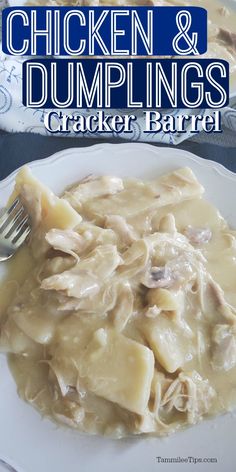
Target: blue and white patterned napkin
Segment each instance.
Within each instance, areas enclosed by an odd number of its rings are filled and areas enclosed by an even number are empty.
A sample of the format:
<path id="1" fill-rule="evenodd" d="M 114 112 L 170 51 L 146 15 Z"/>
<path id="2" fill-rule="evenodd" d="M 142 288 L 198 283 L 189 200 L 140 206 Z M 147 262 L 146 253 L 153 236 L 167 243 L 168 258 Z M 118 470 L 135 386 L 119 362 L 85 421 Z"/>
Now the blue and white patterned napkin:
<path id="1" fill-rule="evenodd" d="M 44 117 L 47 110 L 39 109 L 33 109 L 27 108 L 22 105 L 22 63 L 24 59 L 7 56 L 0 50 L 0 128 L 9 132 L 27 132 L 38 133 L 44 135 L 51 135 L 46 129 L 44 125 Z M 134 110 L 138 120 L 132 124 L 132 133 L 117 134 L 113 132 L 113 137 L 118 137 L 134 141 L 160 142 L 170 144 L 177 144 L 187 139 L 193 139 L 193 135 L 187 127 L 186 133 L 166 134 L 162 132 L 146 134 L 145 129 L 145 118 L 141 110 Z M 222 124 L 227 129 L 227 133 L 223 133 L 217 137 L 217 142 L 225 146 L 236 146 L 236 95 L 230 107 L 226 108 L 222 111 Z M 95 134 L 89 135 L 89 137 L 94 137 L 111 138 L 111 133 Z M 206 142 L 210 139 L 206 133 L 200 132 L 201 141 Z M 181 114 L 181 110 L 168 110 L 168 114 L 176 115 Z M 7 4 L 7 0 L 0 0 L 0 12 Z M 68 137 L 82 137 L 87 135 L 68 133 Z M 87 115 L 93 111 L 90 110 L 83 110 L 79 113 Z M 120 114 L 123 110 L 114 110 L 114 114 Z M 70 114 L 74 113 L 78 114 L 78 110 L 70 110 Z M 198 114 L 200 110 L 191 112 Z M 62 110 L 65 114 L 67 110 Z"/>

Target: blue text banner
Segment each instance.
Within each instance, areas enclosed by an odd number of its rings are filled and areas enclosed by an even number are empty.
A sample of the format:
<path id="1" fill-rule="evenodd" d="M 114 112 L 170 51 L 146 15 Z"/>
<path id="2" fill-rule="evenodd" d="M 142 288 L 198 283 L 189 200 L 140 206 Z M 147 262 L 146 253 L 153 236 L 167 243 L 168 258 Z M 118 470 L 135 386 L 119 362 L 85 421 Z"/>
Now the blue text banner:
<path id="1" fill-rule="evenodd" d="M 187 60 L 178 58 L 157 60 L 151 59 L 121 59 L 117 60 L 113 59 L 84 59 L 80 60 L 70 59 L 40 59 L 26 61 L 23 65 L 23 102 L 25 106 L 36 108 L 129 108 L 151 108 L 155 109 L 166 108 L 221 108 L 229 103 L 229 65 L 225 60 L 197 59 Z"/>
<path id="2" fill-rule="evenodd" d="M 4 52 L 11 55 L 46 56 L 145 56 L 179 55 L 183 56 L 204 54 L 207 50 L 207 12 L 204 8 L 196 7 L 160 7 L 93 7 L 17 7 L 4 9 L 2 17 L 3 29 L 2 43 Z"/>

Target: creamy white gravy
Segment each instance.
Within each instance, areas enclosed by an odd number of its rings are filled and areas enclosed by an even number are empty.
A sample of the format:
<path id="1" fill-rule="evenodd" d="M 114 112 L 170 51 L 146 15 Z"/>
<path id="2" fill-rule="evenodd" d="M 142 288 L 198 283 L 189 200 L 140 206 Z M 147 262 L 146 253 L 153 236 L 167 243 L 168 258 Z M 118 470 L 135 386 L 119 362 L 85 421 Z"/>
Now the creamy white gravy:
<path id="1" fill-rule="evenodd" d="M 152 182 L 105 177 L 85 180 L 67 191 L 64 197 L 83 218 L 75 230 L 65 227 L 60 229 L 44 228 L 39 218 L 31 246 L 21 251 L 10 263 L 7 280 L 0 290 L 1 297 L 0 312 L 1 317 L 0 342 L 1 349 L 9 354 L 9 362 L 21 397 L 55 421 L 83 431 L 120 437 L 132 434 L 164 435 L 200 421 L 204 416 L 215 415 L 234 407 L 236 400 L 236 263 L 236 235 L 214 207 L 202 198 L 203 190 L 190 170 L 182 169 Z M 55 202 L 45 189 L 23 173 L 16 187 L 33 216 L 45 214 L 47 206 L 55 209 Z M 68 221 L 68 208 L 61 215 L 61 222 Z M 14 293 L 17 281 L 21 288 Z M 34 205 L 36 201 L 39 205 L 36 212 Z"/>

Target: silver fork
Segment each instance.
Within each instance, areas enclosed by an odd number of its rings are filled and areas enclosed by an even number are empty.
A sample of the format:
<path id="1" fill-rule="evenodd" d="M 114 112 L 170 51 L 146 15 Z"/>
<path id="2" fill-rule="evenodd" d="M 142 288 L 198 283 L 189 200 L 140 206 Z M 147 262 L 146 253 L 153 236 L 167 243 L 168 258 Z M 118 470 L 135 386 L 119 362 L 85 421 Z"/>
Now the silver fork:
<path id="1" fill-rule="evenodd" d="M 12 257 L 15 253 L 25 241 L 31 230 L 29 222 L 29 216 L 26 211 L 19 198 L 17 198 L 8 209 L 5 210 L 0 216 L 0 262 L 8 259 Z"/>

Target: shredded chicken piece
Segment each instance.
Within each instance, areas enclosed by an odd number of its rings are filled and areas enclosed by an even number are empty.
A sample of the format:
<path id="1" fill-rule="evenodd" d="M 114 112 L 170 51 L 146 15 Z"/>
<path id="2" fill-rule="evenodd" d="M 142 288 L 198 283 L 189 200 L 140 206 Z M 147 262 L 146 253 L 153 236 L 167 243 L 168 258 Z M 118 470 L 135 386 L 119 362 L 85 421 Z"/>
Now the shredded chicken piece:
<path id="1" fill-rule="evenodd" d="M 54 376 L 56 377 L 62 396 L 65 397 L 69 392 L 72 387 L 76 388 L 77 382 L 78 373 L 76 371 L 72 362 L 68 362 L 68 360 L 63 358 L 57 359 L 54 358 L 53 360 L 47 362 L 50 368 L 49 373 L 49 380 L 51 380 L 54 386 Z"/>
<path id="2" fill-rule="evenodd" d="M 204 316 L 207 320 L 216 323 L 222 323 L 225 319 L 229 324 L 234 324 L 236 319 L 236 312 L 235 308 L 228 303 L 225 298 L 224 292 L 220 286 L 211 276 L 205 269 L 201 264 L 198 269 L 197 275 L 196 279 L 194 283 L 194 290 L 192 287 L 191 292 L 197 296 L 197 303 L 199 303 L 200 312 L 198 309 L 199 316 Z"/>
<path id="3" fill-rule="evenodd" d="M 91 253 L 89 257 L 78 262 L 72 269 L 59 274 L 54 275 L 43 280 L 40 287 L 45 290 L 54 290 L 65 291 L 69 297 L 81 298 L 95 295 L 100 289 L 100 277 L 104 280 L 113 273 L 120 263 L 120 259 L 116 247 L 111 245 L 105 245 L 97 248 Z"/>
<path id="4" fill-rule="evenodd" d="M 126 277 L 132 277 L 138 274 L 143 271 L 146 267 L 148 263 L 150 254 L 148 244 L 142 239 L 134 242 L 122 255 L 123 262 L 119 269 L 119 273 Z"/>
<path id="5" fill-rule="evenodd" d="M 162 397 L 160 404 L 160 408 L 170 412 L 174 409 L 187 414 L 187 423 L 194 424 L 200 420 L 204 414 L 208 413 L 213 400 L 216 394 L 213 388 L 209 385 L 208 381 L 203 379 L 196 371 L 188 373 L 181 372 L 175 380 L 170 385 Z"/>
<path id="6" fill-rule="evenodd" d="M 121 243 L 125 245 L 125 246 L 129 246 L 131 244 L 136 240 L 137 240 L 137 236 L 134 231 L 131 225 L 127 224 L 126 220 L 121 216 L 117 215 L 110 215 L 105 217 L 105 226 L 106 228 L 114 230 L 114 231 L 117 235 Z"/>
<path id="7" fill-rule="evenodd" d="M 227 371 L 233 368 L 236 364 L 236 334 L 235 327 L 223 324 L 217 324 L 213 329 L 212 336 L 212 340 L 214 344 L 212 352 L 212 365 L 214 369 L 219 370 L 223 370 Z"/>
<path id="8" fill-rule="evenodd" d="M 84 181 L 73 187 L 69 192 L 65 192 L 64 198 L 68 198 L 72 205 L 72 207 L 75 202 L 80 205 L 84 203 L 92 198 L 96 198 L 101 197 L 107 195 L 113 195 L 123 190 L 124 188 L 122 179 L 117 177 L 107 176 L 103 176 L 93 179 Z"/>
<path id="9" fill-rule="evenodd" d="M 149 247 L 151 252 L 156 256 L 154 257 L 167 261 L 176 258 L 179 256 L 184 255 L 190 259 L 195 260 L 197 264 L 197 262 L 206 262 L 205 258 L 199 249 L 194 248 L 189 242 L 187 238 L 182 234 L 177 232 L 173 234 L 167 233 L 155 233 L 148 236 L 144 238 Z"/>
<path id="10" fill-rule="evenodd" d="M 152 384 L 151 398 L 152 402 L 146 413 L 141 417 L 137 423 L 138 428 L 142 432 L 150 433 L 156 429 L 156 424 L 158 424 L 160 434 L 166 434 L 166 431 L 170 432 L 176 428 L 179 422 L 173 418 L 174 411 L 184 415 L 184 419 L 182 421 L 186 424 L 194 424 L 200 421 L 204 415 L 208 413 L 215 397 L 216 393 L 207 380 L 205 380 L 195 371 L 189 372 L 180 372 L 174 380 L 164 375 L 163 373 L 155 371 Z"/>
<path id="11" fill-rule="evenodd" d="M 95 294 L 91 297 L 81 298 L 72 298 L 68 299 L 64 294 L 58 292 L 59 311 L 79 311 L 85 313 L 93 313 L 99 316 L 104 315 L 108 312 L 114 309 L 117 297 L 117 292 L 113 285 L 110 285 L 108 280 L 108 282 L 102 285 L 100 291 Z"/>
<path id="12" fill-rule="evenodd" d="M 67 230 L 51 229 L 45 236 L 46 241 L 56 250 L 58 250 L 73 256 L 78 260 L 78 254 L 85 250 L 86 243 L 84 239 L 79 234 L 72 230 Z"/>
<path id="13" fill-rule="evenodd" d="M 115 307 L 109 314 L 113 320 L 114 327 L 119 331 L 123 331 L 133 312 L 134 296 L 129 282 L 124 282 L 126 283 L 121 284 L 118 290 L 118 294 Z"/>
<path id="14" fill-rule="evenodd" d="M 236 319 L 236 312 L 235 308 L 230 305 L 225 299 L 224 292 L 217 282 L 215 282 L 209 275 L 209 285 L 210 293 L 213 297 L 217 307 L 219 313 L 227 320 L 231 323 L 235 323 Z"/>
<path id="15" fill-rule="evenodd" d="M 151 404 L 149 404 L 149 407 L 143 416 L 139 417 L 136 421 L 136 426 L 138 430 L 143 433 L 151 433 L 156 430 L 158 424 L 159 435 L 166 434 L 167 431 L 171 433 L 171 427 L 163 421 L 160 415 L 161 414 L 160 407 L 161 403 L 161 399 L 163 392 L 167 389 L 171 382 L 164 374 L 155 370 L 152 382 L 151 394 L 150 398 Z"/>
<path id="16" fill-rule="evenodd" d="M 37 274 L 37 279 L 40 284 L 42 282 L 42 278 L 45 278 L 51 275 L 57 274 L 65 271 L 72 268 L 74 266 L 75 260 L 73 257 L 69 256 L 64 257 L 58 256 L 56 256 L 45 261 L 40 268 Z"/>
<path id="17" fill-rule="evenodd" d="M 97 277 L 82 271 L 75 273 L 73 269 L 72 270 L 64 272 L 60 274 L 54 275 L 43 280 L 41 284 L 41 289 L 48 290 L 65 291 L 69 297 L 81 298 L 95 295 L 99 290 L 99 283 Z"/>

